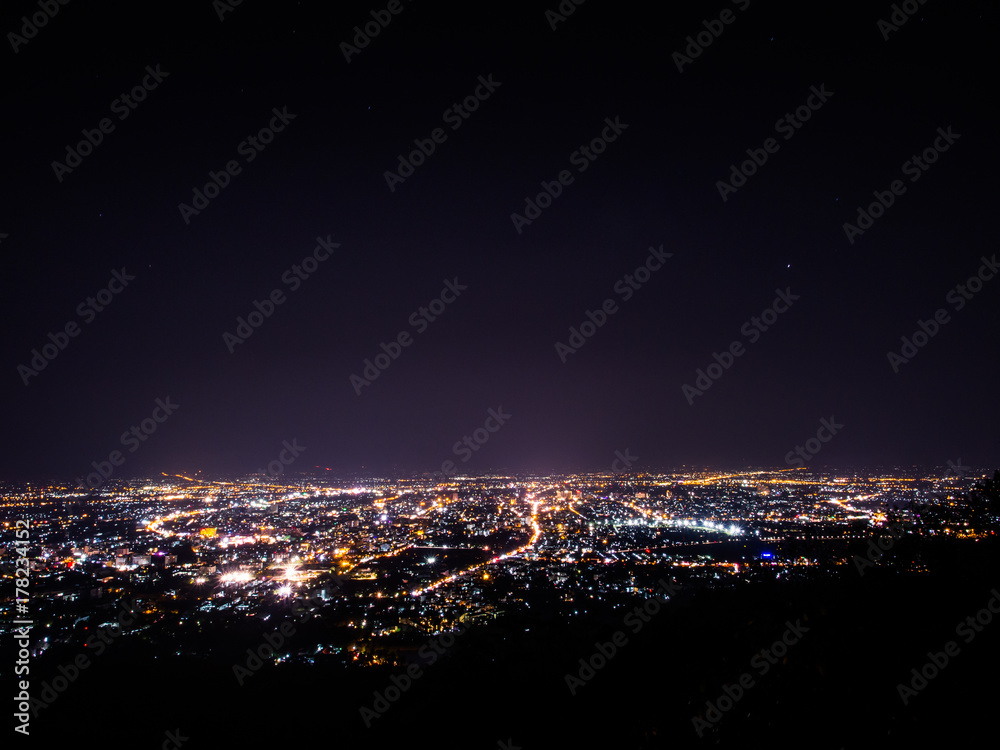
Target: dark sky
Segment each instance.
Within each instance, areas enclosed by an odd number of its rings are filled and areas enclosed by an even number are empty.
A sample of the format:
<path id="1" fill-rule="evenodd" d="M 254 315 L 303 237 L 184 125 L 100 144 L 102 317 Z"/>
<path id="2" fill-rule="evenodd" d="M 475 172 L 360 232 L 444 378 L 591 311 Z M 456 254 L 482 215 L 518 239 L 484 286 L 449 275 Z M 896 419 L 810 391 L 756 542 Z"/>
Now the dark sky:
<path id="1" fill-rule="evenodd" d="M 244 472 L 278 458 L 286 439 L 306 448 L 290 469 L 354 473 L 434 471 L 451 458 L 461 470 L 604 470 L 627 448 L 637 467 L 787 465 L 786 454 L 816 435 L 824 418 L 843 424 L 809 465 L 997 464 L 999 278 L 984 283 L 960 308 L 946 297 L 997 253 L 997 138 L 994 76 L 996 4 L 928 2 L 885 40 L 877 22 L 892 15 L 891 3 L 810 7 L 752 1 L 657 5 L 587 1 L 553 30 L 544 13 L 558 3 L 461 5 L 410 2 L 348 63 L 340 46 L 387 4 L 247 2 L 220 19 L 212 3 L 68 3 L 27 41 L 4 40 L 3 194 L 0 215 L 5 363 L 0 477 L 11 479 L 74 478 L 121 449 L 120 477 L 165 471 Z M 286 299 L 232 354 L 222 338 L 276 288 Z M 413 341 L 359 396 L 349 380 L 403 330 Z M 440 126 L 446 138 L 413 174 L 390 190 L 384 174 Z M 241 170 L 188 224 L 177 207 L 234 159 Z M 905 189 L 867 231 L 849 241 L 843 226 L 897 179 Z M 717 184 L 770 137 L 779 148 L 724 202 Z M 941 308 L 949 320 L 895 373 L 887 356 Z M 555 347 L 611 297 L 617 311 L 563 363 Z M 519 233 L 510 217 L 566 169 L 574 180 Z M 107 116 L 114 129 L 60 181 L 52 165 Z M 736 340 L 745 350 L 691 405 L 682 390 Z M 512 416 L 465 463 L 452 447 L 500 407 Z M 166 398 L 179 407 L 132 453 L 120 438 Z M 787 289 L 799 299 L 754 341 L 740 330 Z M 282 276 L 314 251 L 318 236 L 340 244 L 294 291 Z M 455 279 L 467 288 L 422 332 L 408 321 Z M 674 56 L 727 9 L 731 23 L 679 72 Z M 670 256 L 628 300 L 614 287 L 661 246 Z M 19 369 L 71 322 L 80 329 L 35 377 Z M 914 183 L 904 164 L 950 129 L 957 136 Z M 97 314 L 77 312 L 123 268 L 135 278 Z M 606 118 L 627 126 L 592 162 L 572 154 L 607 130 Z M 295 116 L 259 151 L 241 143 L 271 123 L 275 107 Z M 37 3 L 4 3 L 0 29 L 17 34 Z M 480 76 L 499 83 L 465 120 L 445 112 L 481 88 Z M 797 129 L 777 122 L 809 101 L 817 107 Z M 145 79 L 152 89 L 130 110 L 117 100 Z"/>

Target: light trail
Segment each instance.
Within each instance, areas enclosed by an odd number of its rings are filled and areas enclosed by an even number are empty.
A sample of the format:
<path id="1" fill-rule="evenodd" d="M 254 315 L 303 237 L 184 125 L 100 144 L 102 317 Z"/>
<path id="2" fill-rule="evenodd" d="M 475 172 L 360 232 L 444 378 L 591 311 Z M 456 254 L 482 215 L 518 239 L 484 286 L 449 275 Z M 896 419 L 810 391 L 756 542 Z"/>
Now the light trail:
<path id="1" fill-rule="evenodd" d="M 423 588 L 412 591 L 410 596 L 420 596 L 437 588 L 490 565 L 522 554 L 536 544 L 542 533 L 537 520 L 538 508 L 542 501 L 533 499 L 526 499 L 532 508 L 531 523 L 533 530 L 533 534 L 529 541 L 520 547 L 512 551 L 496 557 L 490 560 L 477 564 L 439 580 Z"/>

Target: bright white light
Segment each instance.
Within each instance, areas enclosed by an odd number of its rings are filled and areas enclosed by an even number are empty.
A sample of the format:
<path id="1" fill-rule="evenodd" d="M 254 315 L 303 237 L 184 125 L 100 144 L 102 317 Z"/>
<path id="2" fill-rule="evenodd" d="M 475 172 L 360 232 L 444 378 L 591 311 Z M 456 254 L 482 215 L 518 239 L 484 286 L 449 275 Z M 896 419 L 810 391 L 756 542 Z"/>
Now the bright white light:
<path id="1" fill-rule="evenodd" d="M 291 585 L 286 585 L 279 588 L 276 592 L 281 596 L 286 597 L 290 595 L 292 591 Z"/>

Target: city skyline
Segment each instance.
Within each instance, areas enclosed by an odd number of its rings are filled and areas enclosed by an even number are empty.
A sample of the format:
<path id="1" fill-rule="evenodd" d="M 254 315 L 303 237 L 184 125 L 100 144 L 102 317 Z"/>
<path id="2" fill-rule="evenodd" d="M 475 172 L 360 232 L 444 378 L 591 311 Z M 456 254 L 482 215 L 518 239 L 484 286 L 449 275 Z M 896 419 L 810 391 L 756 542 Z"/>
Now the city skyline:
<path id="1" fill-rule="evenodd" d="M 93 686 L 105 678 L 94 663 L 123 676 L 138 668 L 180 688 L 196 669 L 222 706 L 242 703 L 244 691 L 304 691 L 320 701 L 331 692 L 340 736 L 387 746 L 406 735 L 408 713 L 439 701 L 443 674 L 467 683 L 497 655 L 520 664 L 492 680 L 517 680 L 529 672 L 542 703 L 576 711 L 595 699 L 622 709 L 629 704 L 605 692 L 623 668 L 631 672 L 625 694 L 654 684 L 641 666 L 659 650 L 650 633 L 678 633 L 698 622 L 683 638 L 719 655 L 729 619 L 714 612 L 712 601 L 731 602 L 753 624 L 737 642 L 742 674 L 730 659 L 671 659 L 673 668 L 700 678 L 672 683 L 676 706 L 644 729 L 675 745 L 690 746 L 709 738 L 743 741 L 754 724 L 733 707 L 743 700 L 787 724 L 790 715 L 759 701 L 766 695 L 793 702 L 806 682 L 828 702 L 844 689 L 803 673 L 845 637 L 827 606 L 841 597 L 892 596 L 903 623 L 916 602 L 892 589 L 922 589 L 993 552 L 999 527 L 1000 470 L 982 478 L 955 463 L 945 472 L 859 475 L 797 469 L 624 475 L 615 472 L 523 478 L 507 476 L 358 480 L 274 476 L 222 482 L 175 475 L 131 483 L 111 481 L 89 493 L 59 487 L 3 489 L 3 523 L 0 571 L 24 568 L 29 586 L 0 601 L 5 630 L 28 637 L 19 662 L 35 677 L 22 683 L 19 729 L 58 735 L 51 717 L 91 711 L 89 694 L 77 682 Z M 831 728 L 836 742 L 875 732 L 912 732 L 914 711 L 949 700 L 937 674 L 967 674 L 972 664 L 963 654 L 1000 610 L 1000 591 L 980 589 L 989 569 L 977 567 L 955 582 L 936 621 L 951 624 L 955 637 L 906 674 L 909 657 L 902 651 L 866 680 L 879 705 L 860 726 Z M 245 726 L 216 726 L 216 712 L 187 707 L 175 733 L 203 741 L 247 731 Z M 175 716 L 187 690 L 178 690 L 174 701 L 160 697 L 157 716 Z M 504 710 L 500 727 L 525 734 L 526 720 Z M 434 727 L 442 736 L 458 737 L 464 731 L 454 719 Z M 934 645 L 926 628 L 910 628 L 905 640 Z M 966 607 L 969 593 L 982 608 L 963 620 L 952 609 Z M 772 673 L 798 675 L 790 693 Z M 551 735 L 535 724 L 529 736 L 536 742 Z M 121 730 L 131 736 L 149 735 L 146 726 Z M 174 668 L 155 665 L 166 654 Z M 860 653 L 842 653 L 855 666 Z M 926 721 L 918 732 L 940 731 Z"/>
<path id="2" fill-rule="evenodd" d="M 999 115 L 990 92 L 1000 5 L 902 0 L 864 5 L 794 6 L 743 0 L 687 4 L 559 0 L 461 5 L 400 0 L 124 4 L 20 0 L 0 6 L 0 55 L 7 105 L 0 127 L 0 317 L 4 322 L 0 410 L 0 660 L 13 747 L 280 747 L 319 744 L 377 749 L 428 745 L 443 750 L 946 747 L 989 737 L 999 659 L 1000 407 L 1000 256 L 996 226 Z"/>

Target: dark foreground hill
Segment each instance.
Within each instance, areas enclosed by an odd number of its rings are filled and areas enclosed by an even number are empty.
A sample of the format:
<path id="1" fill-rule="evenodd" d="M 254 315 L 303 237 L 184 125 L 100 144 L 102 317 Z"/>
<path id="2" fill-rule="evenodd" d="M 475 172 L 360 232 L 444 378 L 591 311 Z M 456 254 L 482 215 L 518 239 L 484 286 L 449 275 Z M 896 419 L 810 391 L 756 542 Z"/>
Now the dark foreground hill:
<path id="1" fill-rule="evenodd" d="M 116 643 L 31 723 L 31 745 L 161 747 L 169 729 L 186 737 L 183 748 L 230 746 L 275 747 L 314 744 L 384 748 L 415 744 L 444 748 L 497 748 L 500 740 L 524 748 L 809 747 L 813 748 L 916 747 L 965 742 L 992 731 L 1000 624 L 961 624 L 987 606 L 999 585 L 995 542 L 937 546 L 928 552 L 932 575 L 897 575 L 890 570 L 846 571 L 839 580 L 807 585 L 774 581 L 731 590 L 686 587 L 668 605 L 643 619 L 620 609 L 575 619 L 568 625 L 544 612 L 529 618 L 502 618 L 459 635 L 445 654 L 384 705 L 375 700 L 395 684 L 405 686 L 405 668 L 356 668 L 328 665 L 266 665 L 238 686 L 229 661 L 154 653 L 140 641 Z M 904 704 L 897 685 L 910 683 L 932 654 L 946 651 L 949 640 L 956 644 L 947 664 Z M 726 708 L 724 685 L 739 684 L 742 675 L 747 688 L 728 690 L 736 699 L 699 737 L 692 718 L 716 718 L 705 703 Z M 595 644 L 612 644 L 617 630 L 627 637 L 602 667 Z M 760 653 L 785 637 L 792 645 L 774 647 L 780 658 Z M 361 708 L 380 710 L 367 727 Z M 581 658 L 599 666 L 593 672 L 581 671 Z M 579 678 L 571 693 L 566 674 Z"/>

